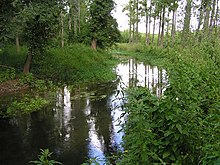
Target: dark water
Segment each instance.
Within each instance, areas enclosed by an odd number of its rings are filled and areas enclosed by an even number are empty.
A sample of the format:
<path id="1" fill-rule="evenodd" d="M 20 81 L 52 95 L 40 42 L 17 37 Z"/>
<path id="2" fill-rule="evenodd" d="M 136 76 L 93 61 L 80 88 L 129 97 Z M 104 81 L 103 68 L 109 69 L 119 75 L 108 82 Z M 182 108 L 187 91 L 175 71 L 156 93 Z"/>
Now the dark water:
<path id="1" fill-rule="evenodd" d="M 44 110 L 12 119 L 0 119 L 0 165 L 25 165 L 31 160 L 36 160 L 40 149 L 48 148 L 54 153 L 52 158 L 61 162 L 65 165 L 78 165 L 83 163 L 90 158 L 96 158 L 101 165 L 105 163 L 106 156 L 123 149 L 121 146 L 123 132 L 117 133 L 121 128 L 119 125 L 119 118 L 123 122 L 123 116 L 121 119 L 123 100 L 124 94 L 123 90 L 129 86 L 144 86 L 148 88 L 159 96 L 161 96 L 164 90 L 160 84 L 165 82 L 165 71 L 160 69 L 139 63 L 132 59 L 130 59 L 118 65 L 116 69 L 119 76 L 119 80 L 111 83 L 91 85 L 83 88 L 78 88 L 72 89 L 66 86 L 58 91 L 55 98 L 56 102 L 52 107 L 49 107 Z"/>

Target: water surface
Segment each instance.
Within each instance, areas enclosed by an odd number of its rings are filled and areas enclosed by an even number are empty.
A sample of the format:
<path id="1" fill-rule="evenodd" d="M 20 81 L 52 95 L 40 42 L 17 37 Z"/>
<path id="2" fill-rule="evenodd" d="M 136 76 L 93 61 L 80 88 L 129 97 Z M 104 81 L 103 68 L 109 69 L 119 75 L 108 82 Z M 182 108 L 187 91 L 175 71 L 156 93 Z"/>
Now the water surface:
<path id="1" fill-rule="evenodd" d="M 100 164 L 104 164 L 107 156 L 111 155 L 119 150 L 123 150 L 121 145 L 122 141 L 123 132 L 119 132 L 120 128 L 120 121 L 123 123 L 122 110 L 125 99 L 124 89 L 133 86 L 144 86 L 159 96 L 161 96 L 164 91 L 162 87 L 162 83 L 166 83 L 165 76 L 165 71 L 151 66 L 136 62 L 134 59 L 128 59 L 118 65 L 115 69 L 119 77 L 116 81 L 103 84 L 91 84 L 86 87 L 71 88 L 71 86 L 65 86 L 57 92 L 54 105 L 46 108 L 41 111 L 33 113 L 29 115 L 24 115 L 11 119 L 0 119 L 0 165 L 25 165 L 31 160 L 36 160 L 40 149 L 49 148 L 53 153 L 53 158 L 61 162 L 65 165 L 80 165 L 90 158 L 96 158 Z"/>

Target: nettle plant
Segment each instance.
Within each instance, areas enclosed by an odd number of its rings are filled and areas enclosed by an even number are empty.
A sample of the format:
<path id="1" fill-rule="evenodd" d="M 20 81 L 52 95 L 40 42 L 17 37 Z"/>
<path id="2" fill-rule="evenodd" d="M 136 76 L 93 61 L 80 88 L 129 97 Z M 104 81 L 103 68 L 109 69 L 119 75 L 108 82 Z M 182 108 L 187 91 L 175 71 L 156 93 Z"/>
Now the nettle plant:
<path id="1" fill-rule="evenodd" d="M 60 165 L 63 164 L 59 162 L 54 160 L 49 160 L 50 156 L 51 158 L 52 152 L 49 151 L 49 149 L 43 149 L 45 150 L 41 149 L 41 152 L 39 156 L 39 160 L 34 161 L 30 161 L 30 163 L 32 163 L 36 165 L 51 165 L 60 164 Z"/>
<path id="2" fill-rule="evenodd" d="M 138 87 L 129 90 L 128 101 L 126 112 L 128 114 L 128 120 L 124 127 L 125 134 L 124 139 L 124 146 L 125 150 L 121 164 L 150 164 L 154 163 L 163 164 L 213 164 L 219 162 L 220 154 L 220 145 L 219 141 L 220 131 L 220 127 L 219 123 L 220 113 L 219 109 L 220 103 L 219 67 L 215 61 L 203 50 L 195 47 L 195 51 L 185 50 L 181 53 L 174 51 L 167 51 L 167 57 L 169 62 L 166 68 L 169 78 L 169 83 L 163 97 L 158 98 L 150 93 L 148 89 L 142 87 Z"/>

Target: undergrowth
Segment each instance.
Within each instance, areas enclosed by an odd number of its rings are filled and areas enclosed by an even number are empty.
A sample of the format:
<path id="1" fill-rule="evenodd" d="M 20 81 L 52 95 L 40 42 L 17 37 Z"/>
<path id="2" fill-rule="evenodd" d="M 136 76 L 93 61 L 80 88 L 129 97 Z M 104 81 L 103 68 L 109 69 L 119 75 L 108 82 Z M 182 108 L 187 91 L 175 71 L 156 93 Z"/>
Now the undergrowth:
<path id="1" fill-rule="evenodd" d="M 55 81 L 61 82 L 65 82 L 70 84 L 90 82 L 96 82 L 113 80 L 115 78 L 115 74 L 113 73 L 112 68 L 114 66 L 115 62 L 111 55 L 104 51 L 92 51 L 89 47 L 79 44 L 66 47 L 62 49 L 58 48 L 50 48 L 45 56 L 40 56 L 35 62 L 33 66 L 33 72 L 38 75 L 44 79 L 49 79 Z"/>
<path id="2" fill-rule="evenodd" d="M 123 127 L 125 132 L 124 141 L 124 145 L 125 151 L 119 164 L 205 164 L 218 164 L 220 161 L 220 140 L 219 142 L 220 130 L 219 120 L 220 116 L 220 67 L 220 49 L 216 46 L 214 46 L 209 43 L 203 43 L 203 45 L 190 49 L 168 48 L 161 51 L 160 54 L 164 60 L 163 66 L 167 71 L 169 85 L 167 85 L 163 96 L 159 98 L 150 93 L 148 89 L 141 87 L 137 87 L 129 90 L 127 107 L 125 112 L 129 114 L 127 122 Z M 140 58 L 146 58 L 144 56 Z"/>

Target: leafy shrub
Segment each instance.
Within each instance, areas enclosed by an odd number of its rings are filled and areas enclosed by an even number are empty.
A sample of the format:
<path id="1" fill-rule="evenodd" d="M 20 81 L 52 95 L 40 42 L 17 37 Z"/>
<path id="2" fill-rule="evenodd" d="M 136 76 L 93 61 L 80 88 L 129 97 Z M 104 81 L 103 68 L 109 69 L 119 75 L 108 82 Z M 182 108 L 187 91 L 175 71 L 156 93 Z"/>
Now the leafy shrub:
<path id="1" fill-rule="evenodd" d="M 52 152 L 49 151 L 49 149 L 44 149 L 46 150 L 41 149 L 41 152 L 39 156 L 39 160 L 33 161 L 31 161 L 29 162 L 37 165 L 48 165 L 63 164 L 59 162 L 54 160 L 49 160 L 50 156 L 51 158 Z"/>
<path id="2" fill-rule="evenodd" d="M 219 123 L 220 113 L 220 71 L 218 58 L 220 54 L 219 48 L 211 47 L 214 50 L 206 49 L 207 45 L 190 49 L 184 49 L 180 51 L 179 49 L 167 49 L 163 51 L 166 62 L 162 64 L 166 68 L 169 79 L 169 83 L 163 97 L 158 98 L 150 93 L 149 90 L 141 87 L 130 89 L 129 94 L 126 112 L 128 114 L 128 120 L 124 127 L 125 132 L 124 143 L 125 151 L 122 159 L 121 164 L 198 164 L 214 164 L 219 162 L 220 154 L 220 143 L 219 139 L 220 133 L 220 127 Z"/>
<path id="3" fill-rule="evenodd" d="M 20 100 L 16 100 L 11 103 L 7 108 L 6 116 L 15 116 L 19 114 L 25 114 L 30 113 L 34 111 L 37 111 L 41 109 L 49 104 L 49 101 L 48 101 L 43 98 L 38 96 L 38 97 L 33 98 L 27 95 Z"/>
<path id="4" fill-rule="evenodd" d="M 16 76 L 15 69 L 14 68 L 2 67 L 0 65 L 0 83 L 8 80 L 14 79 Z"/>

